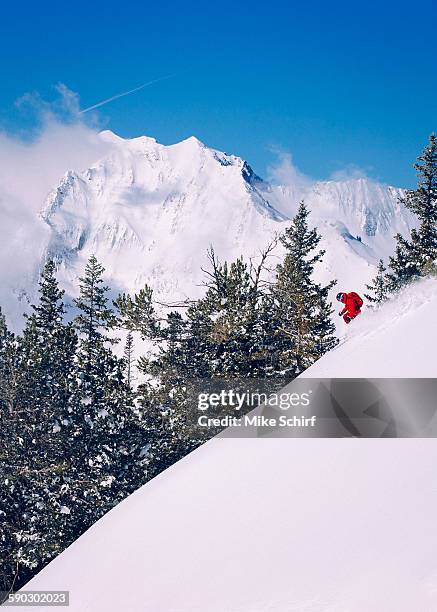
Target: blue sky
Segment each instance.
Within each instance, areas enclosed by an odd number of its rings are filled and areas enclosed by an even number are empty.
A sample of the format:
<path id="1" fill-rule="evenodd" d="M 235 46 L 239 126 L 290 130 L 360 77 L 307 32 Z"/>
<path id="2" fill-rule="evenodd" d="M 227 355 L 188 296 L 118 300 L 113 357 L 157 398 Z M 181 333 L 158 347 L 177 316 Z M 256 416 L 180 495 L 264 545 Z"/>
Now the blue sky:
<path id="1" fill-rule="evenodd" d="M 413 186 L 415 175 L 411 166 L 431 131 L 437 129 L 436 1 L 402 2 L 283 2 L 276 0 L 261 2 L 120 2 L 77 2 L 3 3 L 0 30 L 0 127 L 17 133 L 31 126 L 33 118 L 14 104 L 26 92 L 37 92 L 46 100 L 55 99 L 54 85 L 61 82 L 80 95 L 82 108 L 152 79 L 175 72 L 175 76 L 100 108 L 100 124 L 125 137 L 147 134 L 168 145 L 193 134 L 211 146 L 242 156 L 263 176 L 274 158 L 271 148 L 279 146 L 291 152 L 297 168 L 314 178 L 327 178 L 338 170 L 359 168 L 371 176 L 391 184 Z"/>

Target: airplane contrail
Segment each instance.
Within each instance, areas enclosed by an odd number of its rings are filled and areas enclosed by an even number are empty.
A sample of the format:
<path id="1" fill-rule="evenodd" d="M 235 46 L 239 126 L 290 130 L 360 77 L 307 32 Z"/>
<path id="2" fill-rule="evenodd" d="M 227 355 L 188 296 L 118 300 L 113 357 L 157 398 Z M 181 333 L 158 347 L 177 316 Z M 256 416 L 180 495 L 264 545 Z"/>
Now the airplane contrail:
<path id="1" fill-rule="evenodd" d="M 176 75 L 174 74 L 170 74 L 150 81 L 143 84 L 131 90 L 117 94 L 111 97 L 79 111 L 79 114 L 82 114 L 100 107 L 110 102 L 138 91 L 144 88 L 160 81 L 168 79 Z"/>

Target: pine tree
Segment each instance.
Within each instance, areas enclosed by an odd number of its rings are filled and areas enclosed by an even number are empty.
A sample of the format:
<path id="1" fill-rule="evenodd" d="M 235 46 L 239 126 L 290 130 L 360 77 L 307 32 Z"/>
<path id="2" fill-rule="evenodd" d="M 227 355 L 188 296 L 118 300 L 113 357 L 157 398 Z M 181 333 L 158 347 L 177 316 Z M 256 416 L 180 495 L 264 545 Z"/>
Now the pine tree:
<path id="1" fill-rule="evenodd" d="M 273 305 L 273 314 L 277 331 L 276 349 L 279 355 L 278 366 L 284 375 L 294 377 L 301 373 L 323 354 L 338 342 L 333 335 L 334 329 L 331 319 L 332 309 L 328 302 L 328 292 L 336 284 L 335 280 L 325 286 L 315 283 L 312 277 L 315 265 L 321 261 L 324 254 L 323 250 L 317 251 L 321 237 L 315 228 L 309 230 L 308 223 L 309 211 L 301 201 L 297 214 L 281 238 L 281 242 L 287 251 L 283 263 L 278 265 L 276 282 L 272 289 Z"/>
<path id="2" fill-rule="evenodd" d="M 430 270 L 434 271 L 437 258 L 437 140 L 435 134 L 431 134 L 427 145 L 415 166 L 418 177 L 418 184 L 416 189 L 407 191 L 406 196 L 399 201 L 418 216 L 420 223 L 418 228 L 411 231 L 410 241 L 398 234 L 395 236 L 396 244 L 395 254 L 389 259 L 389 267 L 391 271 L 387 275 L 387 285 L 391 292 L 396 291 L 414 279 L 426 275 Z"/>
<path id="3" fill-rule="evenodd" d="M 79 311 L 79 315 L 75 319 L 74 324 L 81 338 L 81 353 L 84 374 L 91 390 L 95 392 L 101 387 L 101 380 L 94 378 L 99 368 L 98 360 L 99 352 L 108 344 L 112 344 L 117 341 L 109 335 L 115 324 L 115 317 L 113 312 L 108 306 L 108 295 L 109 287 L 103 285 L 103 277 L 104 269 L 93 254 L 86 265 L 85 275 L 79 279 L 80 296 L 74 300 L 75 305 Z"/>
<path id="4" fill-rule="evenodd" d="M 0 531 L 0 554 L 5 563 L 0 583 L 3 590 L 20 587 L 37 571 L 67 546 L 115 504 L 147 480 L 147 445 L 135 403 L 135 396 L 124 376 L 125 361 L 112 354 L 112 312 L 107 306 L 107 288 L 102 287 L 102 269 L 94 258 L 90 263 L 81 282 L 81 292 L 76 304 L 80 311 L 75 323 L 80 334 L 79 343 L 73 325 L 64 323 L 63 293 L 57 285 L 53 261 L 47 262 L 39 284 L 39 300 L 26 320 L 23 335 L 16 340 L 7 330 L 4 319 L 0 313 L 0 483 L 0 517 L 6 528 Z"/>
<path id="5" fill-rule="evenodd" d="M 381 304 L 387 300 L 389 295 L 387 284 L 386 274 L 386 270 L 383 259 L 380 259 L 378 265 L 377 269 L 377 273 L 375 277 L 370 285 L 366 285 L 366 287 L 372 294 L 365 294 L 366 299 L 370 302 L 376 304 Z"/>
<path id="6" fill-rule="evenodd" d="M 198 342 L 194 345 L 196 354 L 203 354 L 211 369 L 211 376 L 240 377 L 260 377 L 264 374 L 257 344 L 255 330 L 258 320 L 258 312 L 257 308 L 260 297 L 259 287 L 251 276 L 248 264 L 240 258 L 230 264 L 220 264 L 211 250 L 209 255 L 212 269 L 208 274 L 207 291 L 205 297 L 198 301 L 196 307 L 188 311 L 187 315 L 189 320 L 203 312 L 207 317 L 209 324 L 203 326 L 203 336 L 199 333 L 201 329 L 196 321 L 191 323 L 191 337 Z"/>
<path id="7" fill-rule="evenodd" d="M 153 303 L 153 293 L 150 287 L 146 286 L 133 296 L 122 294 L 113 302 L 118 314 L 118 325 L 128 331 L 128 338 L 132 331 L 139 332 L 143 340 L 147 341 L 155 349 L 137 359 L 137 368 L 145 379 L 138 387 L 137 396 L 137 408 L 139 412 L 144 439 L 142 454 L 146 480 L 152 478 L 189 452 L 193 447 L 185 436 L 185 407 L 186 397 L 184 381 L 186 380 L 184 354 L 182 347 L 185 341 L 185 321 L 178 312 L 169 312 L 164 322 L 158 320 Z M 125 350 L 125 364 L 129 361 L 130 348 L 127 343 Z"/>
<path id="8" fill-rule="evenodd" d="M 416 247 L 417 239 L 414 243 L 409 241 L 400 234 L 395 235 L 396 245 L 394 255 L 389 257 L 389 270 L 386 275 L 386 282 L 387 288 L 390 293 L 395 293 L 407 284 L 414 278 L 420 277 L 420 270 L 416 260 Z M 417 233 L 412 235 L 417 236 Z"/>
<path id="9" fill-rule="evenodd" d="M 198 446 L 201 441 L 198 432 L 193 435 L 192 425 L 189 418 L 191 385 L 200 379 L 210 379 L 214 377 L 236 378 L 250 376 L 264 376 L 266 357 L 262 350 L 265 339 L 261 329 L 259 302 L 261 293 L 257 273 L 252 279 L 250 267 L 241 258 L 230 264 L 221 264 L 211 249 L 209 256 L 211 269 L 206 272 L 207 277 L 205 297 L 187 305 L 186 313 L 171 311 L 160 324 L 150 315 L 153 309 L 149 302 L 146 308 L 137 309 L 138 297 L 121 296 L 116 302 L 125 327 L 140 330 L 156 348 L 150 355 L 140 358 L 139 365 L 143 375 L 152 382 L 140 385 L 139 402 L 148 441 L 149 470 L 154 474 L 164 469 Z"/>
<path id="10" fill-rule="evenodd" d="M 417 172 L 418 178 L 417 190 L 407 191 L 406 196 L 401 201 L 405 206 L 418 216 L 420 224 L 417 234 L 417 245 L 416 258 L 421 269 L 429 262 L 434 262 L 437 258 L 437 139 L 435 133 L 429 137 L 429 141 L 422 154 L 418 158 L 418 162 L 414 166 Z"/>
<path id="11" fill-rule="evenodd" d="M 88 496 L 94 499 L 90 520 L 98 517 L 135 488 L 135 484 L 144 481 L 142 451 L 145 441 L 133 403 L 133 396 L 124 374 L 124 360 L 116 357 L 110 347 L 118 341 L 113 335 L 116 318 L 112 309 L 108 307 L 108 287 L 103 284 L 103 268 L 93 255 L 87 263 L 84 276 L 79 281 L 80 295 L 74 302 L 79 311 L 74 323 L 79 335 L 79 345 L 77 353 L 77 371 L 80 384 L 80 402 L 84 426 L 77 442 L 83 461 L 88 467 L 88 480 L 99 485 L 87 491 Z"/>
<path id="12" fill-rule="evenodd" d="M 332 319 L 332 315 L 334 310 L 328 299 L 329 290 L 336 284 L 332 282 L 325 286 L 318 286 L 317 297 L 317 308 L 314 322 L 313 331 L 315 343 L 314 350 L 314 360 L 318 359 L 331 350 L 338 344 L 338 340 L 335 335 L 336 329 Z"/>
<path id="13" fill-rule="evenodd" d="M 149 477 L 152 477 L 168 467 L 191 451 L 199 444 L 197 440 L 191 438 L 187 403 L 188 399 L 187 386 L 190 380 L 186 346 L 187 338 L 187 322 L 179 312 L 170 311 L 167 315 L 164 325 L 155 326 L 156 334 L 153 339 L 156 348 L 154 352 L 138 360 L 138 367 L 147 380 L 139 388 L 139 403 L 143 425 L 147 442 L 147 468 Z"/>
<path id="14" fill-rule="evenodd" d="M 71 325 L 64 325 L 62 319 L 64 308 L 62 301 L 63 292 L 59 290 L 54 274 L 55 268 L 53 262 L 49 261 L 43 270 L 39 284 L 39 303 L 33 306 L 33 314 L 27 317 L 23 336 L 18 340 L 16 352 L 12 427 L 9 431 L 10 439 L 6 478 L 11 498 L 8 505 L 9 519 L 15 542 L 13 555 L 18 571 L 16 584 L 20 584 L 29 572 L 39 568 L 72 541 L 74 529 L 62 509 L 68 507 L 72 498 L 69 485 L 71 448 L 71 413 L 73 409 L 74 385 L 74 360 L 76 344 L 76 337 Z"/>
<path id="15" fill-rule="evenodd" d="M 113 303 L 118 313 L 118 322 L 119 326 L 131 331 L 138 331 L 143 339 L 152 337 L 159 334 L 158 325 L 155 310 L 153 303 L 153 291 L 147 284 L 145 287 L 132 297 L 122 293 Z"/>
<path id="16" fill-rule="evenodd" d="M 209 254 L 210 270 L 204 270 L 207 277 L 205 296 L 186 312 L 191 328 L 188 345 L 192 354 L 189 360 L 206 375 L 217 377 L 249 378 L 262 378 L 272 375 L 274 368 L 273 364 L 271 336 L 273 332 L 267 288 L 268 284 L 264 278 L 266 270 L 266 260 L 277 244 L 275 239 L 260 255 L 258 264 L 248 263 L 241 258 L 230 264 L 219 262 L 211 248 Z M 204 360 L 201 364 L 196 356 L 202 356 Z"/>

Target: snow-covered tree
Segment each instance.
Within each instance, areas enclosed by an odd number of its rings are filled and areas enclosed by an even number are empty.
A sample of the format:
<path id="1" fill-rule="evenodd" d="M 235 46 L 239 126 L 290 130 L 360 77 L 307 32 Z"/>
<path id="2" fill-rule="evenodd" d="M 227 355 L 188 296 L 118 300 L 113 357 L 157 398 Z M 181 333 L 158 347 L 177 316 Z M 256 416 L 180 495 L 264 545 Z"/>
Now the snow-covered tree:
<path id="1" fill-rule="evenodd" d="M 138 401 L 147 444 L 147 469 L 151 478 L 168 467 L 198 446 L 199 442 L 191 437 L 187 405 L 187 385 L 190 381 L 187 366 L 187 322 L 179 312 L 170 311 L 160 326 L 155 325 L 153 340 L 156 351 L 139 359 L 138 366 L 146 380 L 138 389 Z"/>
<path id="2" fill-rule="evenodd" d="M 430 270 L 434 270 L 437 257 L 437 140 L 436 135 L 432 134 L 427 145 L 415 165 L 418 177 L 418 184 L 416 189 L 407 191 L 405 197 L 399 200 L 419 218 L 420 223 L 418 228 L 412 230 L 410 241 L 398 234 L 395 237 L 397 243 L 395 253 L 389 260 L 390 271 L 387 275 L 388 288 L 393 292 L 397 290 L 415 278 L 426 275 Z"/>
<path id="3" fill-rule="evenodd" d="M 328 301 L 328 293 L 337 281 L 333 281 L 326 286 L 316 283 L 313 279 L 314 266 L 323 259 L 324 250 L 317 250 L 321 237 L 315 228 L 310 229 L 308 225 L 309 211 L 302 201 L 296 215 L 280 240 L 286 250 L 284 261 L 277 266 L 276 282 L 272 288 L 273 304 L 272 315 L 275 319 L 280 371 L 288 376 L 293 377 L 301 373 L 323 354 L 335 345 L 334 327 L 331 320 L 332 308 Z"/>
<path id="4" fill-rule="evenodd" d="M 153 302 L 153 291 L 147 284 L 145 287 L 132 297 L 124 293 L 119 296 L 113 303 L 118 313 L 118 324 L 122 327 L 130 331 L 136 331 L 140 333 L 143 339 L 147 338 L 151 339 L 155 335 L 159 335 L 158 323 Z"/>
<path id="5" fill-rule="evenodd" d="M 118 325 L 131 332 L 139 332 L 142 338 L 152 346 L 153 350 L 138 358 L 137 367 L 144 379 L 137 389 L 137 407 L 144 437 L 143 452 L 146 479 L 152 478 L 189 452 L 193 448 L 185 437 L 185 401 L 186 401 L 184 368 L 185 364 L 183 345 L 186 337 L 185 331 L 186 323 L 180 313 L 171 311 L 161 321 L 156 313 L 153 301 L 153 293 L 150 287 L 146 286 L 132 297 L 126 294 L 121 295 L 113 302 L 118 314 Z"/>
<path id="6" fill-rule="evenodd" d="M 387 287 L 390 293 L 395 293 L 411 281 L 411 280 L 420 276 L 420 269 L 417 263 L 416 256 L 416 243 L 408 240 L 398 233 L 395 237 L 396 243 L 395 251 L 394 255 L 389 257 L 389 262 L 388 264 L 389 270 L 386 275 L 386 281 Z M 413 235 L 418 236 L 417 233 Z"/>
<path id="7" fill-rule="evenodd" d="M 73 301 L 79 311 L 74 323 L 81 339 L 80 348 L 84 376 L 91 389 L 96 392 L 102 381 L 95 378 L 95 374 L 98 369 L 98 355 L 102 348 L 117 341 L 108 333 L 113 329 L 115 322 L 115 317 L 112 309 L 108 307 L 108 295 L 109 288 L 103 284 L 103 278 L 104 268 L 97 260 L 95 256 L 91 256 L 87 263 L 84 276 L 79 279 L 79 286 L 80 292 L 79 297 Z"/>
<path id="8" fill-rule="evenodd" d="M 262 296 L 258 278 L 252 274 L 250 266 L 241 257 L 230 264 L 221 264 L 211 249 L 209 254 L 211 270 L 207 271 L 206 294 L 187 314 L 190 325 L 193 345 L 197 354 L 204 353 L 205 364 L 209 364 L 211 376 L 244 377 L 264 377 L 264 367 L 261 352 L 259 328 L 260 328 L 260 304 Z M 202 311 L 209 322 L 198 328 L 198 317 Z"/>
<path id="9" fill-rule="evenodd" d="M 372 279 L 372 284 L 366 286 L 370 293 L 365 295 L 366 299 L 370 302 L 377 305 L 381 304 L 387 300 L 389 296 L 388 287 L 387 288 L 386 270 L 383 259 L 380 259 L 378 265 L 377 269 L 377 273 L 374 279 Z"/>
<path id="10" fill-rule="evenodd" d="M 402 202 L 405 206 L 418 216 L 420 223 L 417 233 L 417 247 L 416 256 L 421 269 L 429 262 L 434 262 L 437 258 L 437 139 L 435 133 L 429 137 L 429 141 L 422 154 L 418 157 L 418 161 L 414 166 L 417 172 L 418 178 L 418 184 L 415 190 L 407 191 L 406 195 Z"/>
<path id="11" fill-rule="evenodd" d="M 41 567 L 69 543 L 74 531 L 62 508 L 67 508 L 72 498 L 69 484 L 72 443 L 71 415 L 73 411 L 75 392 L 74 366 L 76 339 L 72 326 L 63 323 L 64 306 L 62 300 L 63 292 L 59 290 L 54 274 L 55 268 L 53 262 L 49 261 L 43 270 L 39 284 L 39 301 L 33 308 L 33 312 L 27 319 L 22 337 L 17 341 L 14 378 L 8 389 L 13 392 L 13 399 L 10 403 L 13 418 L 8 429 L 8 441 L 4 444 L 9 457 L 3 466 L 7 473 L 3 482 L 7 482 L 9 519 L 7 523 L 12 532 L 15 545 L 12 554 L 16 569 L 16 580 L 21 581 L 29 572 Z"/>
<path id="12" fill-rule="evenodd" d="M 325 286 L 319 285 L 317 291 L 317 306 L 313 328 L 314 340 L 315 340 L 314 353 L 315 360 L 320 358 L 338 344 L 338 339 L 335 334 L 336 330 L 332 317 L 334 310 L 331 303 L 328 298 L 328 292 L 335 283 L 334 281 Z"/>
<path id="13" fill-rule="evenodd" d="M 77 371 L 80 384 L 80 401 L 83 420 L 85 424 L 78 441 L 90 471 L 90 481 L 99 481 L 98 499 L 95 504 L 97 514 L 107 509 L 131 490 L 132 483 L 136 482 L 143 467 L 141 452 L 143 444 L 143 435 L 132 402 L 132 394 L 125 377 L 124 360 L 113 353 L 111 346 L 118 340 L 114 338 L 113 331 L 116 321 L 114 313 L 108 305 L 108 296 L 109 288 L 103 284 L 104 269 L 93 255 L 87 263 L 84 276 L 79 281 L 80 292 L 75 304 L 79 312 L 74 322 L 79 336 L 79 345 L 77 353 Z"/>

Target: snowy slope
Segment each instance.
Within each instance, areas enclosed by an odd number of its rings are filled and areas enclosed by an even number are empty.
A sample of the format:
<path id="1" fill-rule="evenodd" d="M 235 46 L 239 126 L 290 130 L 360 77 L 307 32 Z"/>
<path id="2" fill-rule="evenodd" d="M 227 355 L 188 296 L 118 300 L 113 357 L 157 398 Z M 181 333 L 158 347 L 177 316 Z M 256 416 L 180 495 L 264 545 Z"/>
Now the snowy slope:
<path id="1" fill-rule="evenodd" d="M 69 589 L 72 611 L 115 612 L 266 612 L 430 612 L 437 609 L 437 559 L 435 555 L 437 498 L 435 479 L 437 447 L 433 439 L 220 439 L 212 440 L 136 492 L 96 524 L 27 585 L 28 589 Z M 378 312 L 364 316 L 341 347 L 322 358 L 311 370 L 315 376 L 335 376 L 341 363 L 343 376 L 436 376 L 435 366 L 427 366 L 437 339 L 435 325 L 430 325 L 437 303 L 437 279 L 416 284 Z M 357 359 L 357 370 L 344 366 Z M 396 357 L 389 359 L 389 346 Z"/>
<path id="2" fill-rule="evenodd" d="M 339 278 L 339 287 L 361 291 L 373 275 L 377 259 L 392 251 L 393 235 L 398 231 L 407 233 L 412 223 L 411 215 L 397 202 L 402 190 L 379 184 L 367 179 L 320 182 L 297 187 L 272 185 L 256 176 L 247 163 L 240 158 L 211 149 L 193 137 L 174 145 L 165 146 L 148 137 L 123 139 L 108 131 L 100 133 L 105 153 L 86 169 L 71 168 L 41 204 L 40 218 L 36 220 L 31 246 L 35 254 L 35 270 L 25 278 L 18 274 L 23 286 L 13 285 L 12 289 L 19 302 L 15 310 L 22 313 L 26 300 L 33 300 L 42 253 L 54 256 L 59 265 L 59 278 L 68 298 L 75 294 L 77 282 L 90 255 L 95 254 L 105 267 L 107 280 L 114 292 L 139 290 L 146 282 L 153 286 L 158 300 L 171 302 L 200 294 L 207 249 L 212 245 L 221 260 L 232 260 L 239 256 L 256 257 L 273 236 L 283 231 L 303 196 L 312 210 L 312 220 L 324 235 L 323 246 L 327 252 L 319 276 L 322 281 Z M 2 296 L 7 290 L 11 270 L 16 265 L 10 255 L 0 274 L 3 281 Z M 6 307 L 10 319 L 16 313 L 8 296 Z M 282 256 L 279 247 L 275 257 Z"/>
<path id="3" fill-rule="evenodd" d="M 437 448 L 434 440 L 252 440 L 213 440 L 140 489 L 103 518 L 27 585 L 26 589 L 69 589 L 72 612 L 313 612 L 425 612 L 437 609 L 437 560 L 435 555 L 437 491 L 434 485 Z"/>
<path id="4" fill-rule="evenodd" d="M 437 378 L 437 362 L 434 357 L 437 344 L 437 327 L 436 323 L 437 303 L 437 278 L 419 281 L 407 288 L 395 298 L 376 311 L 364 307 L 363 313 L 348 326 L 344 326 L 344 336 L 340 345 L 306 371 L 303 376 L 326 378 L 335 377 L 400 378 L 404 377 L 415 378 Z"/>

